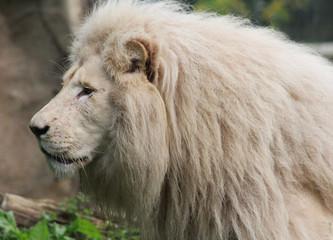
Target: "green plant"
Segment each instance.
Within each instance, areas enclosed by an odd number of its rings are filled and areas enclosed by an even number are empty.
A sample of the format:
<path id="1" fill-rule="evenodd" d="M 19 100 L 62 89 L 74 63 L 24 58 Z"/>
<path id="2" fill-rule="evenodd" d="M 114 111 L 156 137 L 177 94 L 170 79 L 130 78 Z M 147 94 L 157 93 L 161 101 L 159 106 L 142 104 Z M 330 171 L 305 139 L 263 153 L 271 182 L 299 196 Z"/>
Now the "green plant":
<path id="1" fill-rule="evenodd" d="M 61 213 L 61 218 L 66 218 L 69 222 L 66 224 L 62 224 L 58 221 L 59 217 L 55 214 L 42 214 L 41 220 L 33 226 L 29 228 L 18 227 L 14 215 L 12 211 L 6 212 L 0 209 L 0 239 L 3 240 L 73 240 L 77 239 L 84 240 L 107 239 L 116 240 L 139 240 L 139 230 L 116 224 L 110 221 L 104 222 L 104 229 L 100 226 L 98 227 L 91 221 L 93 217 L 91 211 L 83 206 L 87 201 L 86 197 L 80 193 L 76 199 L 70 199 L 58 205 Z"/>

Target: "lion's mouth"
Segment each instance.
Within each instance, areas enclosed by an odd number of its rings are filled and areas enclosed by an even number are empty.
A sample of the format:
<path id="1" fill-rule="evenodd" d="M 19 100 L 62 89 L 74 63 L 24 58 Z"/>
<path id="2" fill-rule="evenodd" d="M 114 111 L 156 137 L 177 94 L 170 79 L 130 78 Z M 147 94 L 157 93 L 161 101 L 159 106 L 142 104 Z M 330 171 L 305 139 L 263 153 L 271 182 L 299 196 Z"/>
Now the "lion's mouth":
<path id="1" fill-rule="evenodd" d="M 68 165 L 74 163 L 83 162 L 87 160 L 89 158 L 85 156 L 84 157 L 72 158 L 66 158 L 62 156 L 56 156 L 51 154 L 45 150 L 46 149 L 41 148 L 41 151 L 50 159 L 54 161 L 56 161 L 62 164 L 64 164 Z"/>

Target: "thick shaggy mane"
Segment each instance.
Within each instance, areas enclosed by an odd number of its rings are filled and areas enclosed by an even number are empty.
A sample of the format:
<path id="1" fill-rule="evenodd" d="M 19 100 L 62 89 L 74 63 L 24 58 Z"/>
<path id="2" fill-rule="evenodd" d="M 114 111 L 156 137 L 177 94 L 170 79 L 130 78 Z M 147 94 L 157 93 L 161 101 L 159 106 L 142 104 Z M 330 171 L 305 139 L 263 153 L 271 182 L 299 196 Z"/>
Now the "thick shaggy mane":
<path id="1" fill-rule="evenodd" d="M 143 239 L 284 239 L 308 239 L 306 226 L 300 223 L 301 205 L 308 201 L 303 199 L 315 199 L 328 214 L 333 211 L 333 66 L 303 46 L 290 42 L 283 35 L 272 30 L 251 26 L 248 21 L 230 16 L 220 16 L 204 13 L 190 13 L 179 4 L 168 2 L 144 2 L 131 0 L 108 1 L 96 8 L 77 34 L 72 49 L 72 62 L 97 53 L 104 57 L 104 70 L 112 76 L 116 75 L 114 68 L 122 69 L 122 59 L 117 57 L 117 52 L 124 52 L 124 43 L 133 39 L 141 41 L 149 53 L 149 65 L 146 71 L 152 88 L 157 89 L 163 103 L 158 105 L 151 103 L 151 108 L 161 116 L 158 120 L 139 110 L 141 105 L 147 106 L 150 99 L 138 98 L 145 103 L 128 101 L 126 109 L 122 114 L 126 119 L 121 128 L 116 126 L 108 144 L 109 159 L 92 162 L 82 172 L 82 180 L 90 193 L 110 211 L 116 211 L 138 221 L 143 226 Z"/>

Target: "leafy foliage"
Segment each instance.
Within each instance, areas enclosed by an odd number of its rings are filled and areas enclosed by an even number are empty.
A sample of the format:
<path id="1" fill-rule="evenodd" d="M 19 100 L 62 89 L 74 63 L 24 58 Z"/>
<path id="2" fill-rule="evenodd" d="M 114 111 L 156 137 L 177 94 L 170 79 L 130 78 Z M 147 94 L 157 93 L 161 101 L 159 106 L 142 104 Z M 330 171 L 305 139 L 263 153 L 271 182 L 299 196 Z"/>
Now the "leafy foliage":
<path id="1" fill-rule="evenodd" d="M 21 232 L 17 227 L 13 212 L 4 212 L 4 211 L 0 209 L 0 239 L 9 240 L 19 239 L 20 240 L 29 240 L 28 234 L 24 231 L 25 232 Z"/>
<path id="2" fill-rule="evenodd" d="M 101 230 L 90 221 L 91 215 L 91 211 L 83 206 L 83 203 L 87 201 L 83 194 L 79 194 L 76 200 L 70 199 L 64 202 L 59 205 L 59 210 L 65 214 L 70 221 L 69 224 L 60 224 L 57 220 L 57 216 L 54 214 L 43 214 L 41 220 L 33 226 L 29 228 L 20 228 L 17 226 L 13 212 L 6 212 L 0 209 L 0 239 L 4 240 L 73 240 L 77 239 L 84 240 L 97 240 L 101 239 L 122 240 L 139 240 L 139 232 L 137 229 L 129 228 L 110 222 L 105 222 L 105 227 Z"/>

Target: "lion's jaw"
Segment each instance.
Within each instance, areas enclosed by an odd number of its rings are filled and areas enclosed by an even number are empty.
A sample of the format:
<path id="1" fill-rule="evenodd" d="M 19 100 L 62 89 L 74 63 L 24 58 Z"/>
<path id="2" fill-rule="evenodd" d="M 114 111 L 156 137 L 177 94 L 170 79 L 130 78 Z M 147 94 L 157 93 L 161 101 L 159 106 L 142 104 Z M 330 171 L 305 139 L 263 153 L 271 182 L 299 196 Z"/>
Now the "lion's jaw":
<path id="1" fill-rule="evenodd" d="M 111 107 L 108 101 L 108 94 L 110 87 L 110 83 L 100 70 L 100 59 L 96 57 L 91 59 L 84 64 L 74 64 L 72 68 L 65 74 L 63 87 L 59 94 L 53 99 L 31 119 L 30 126 L 34 126 L 40 129 L 47 129 L 46 133 L 40 134 L 38 132 L 37 137 L 40 148 L 45 155 L 50 168 L 60 177 L 71 175 L 78 169 L 83 167 L 97 157 L 101 156 L 100 149 L 107 137 L 108 127 L 108 123 L 104 120 L 112 118 L 106 115 L 111 113 Z"/>

